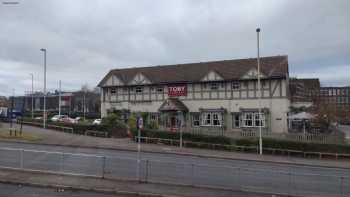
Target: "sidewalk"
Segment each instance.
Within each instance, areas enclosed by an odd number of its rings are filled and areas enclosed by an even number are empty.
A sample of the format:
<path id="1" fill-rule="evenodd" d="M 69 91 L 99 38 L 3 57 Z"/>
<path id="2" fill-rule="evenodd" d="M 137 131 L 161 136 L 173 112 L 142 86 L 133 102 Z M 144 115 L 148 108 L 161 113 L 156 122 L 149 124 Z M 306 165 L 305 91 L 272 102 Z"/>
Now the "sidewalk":
<path id="1" fill-rule="evenodd" d="M 259 155 L 250 153 L 228 152 L 203 149 L 185 148 L 181 148 L 173 146 L 150 144 L 142 144 L 142 152 L 150 152 L 168 154 L 174 154 L 213 158 L 239 160 L 246 160 L 264 162 L 269 162 L 286 164 L 305 165 L 325 167 L 350 168 L 350 161 L 340 161 L 321 159 L 307 159 L 303 158 L 282 156 L 264 155 Z M 52 130 L 29 126 L 24 126 L 23 131 L 40 136 L 41 140 L 34 142 L 28 142 L 16 140 L 7 140 L 1 139 L 1 141 L 5 141 L 25 143 L 33 143 L 49 145 L 59 145 L 84 148 L 93 148 L 110 149 L 130 151 L 137 151 L 137 144 L 128 138 L 119 139 L 113 138 L 103 138 L 70 134 Z M 7 124 L 3 124 L 3 127 L 7 127 Z"/>
<path id="2" fill-rule="evenodd" d="M 270 197 L 272 194 L 264 194 L 252 192 L 223 190 L 186 186 L 179 186 L 163 184 L 144 183 L 140 183 L 133 181 L 120 181 L 97 178 L 79 176 L 57 175 L 47 173 L 22 171 L 5 169 L 0 169 L 0 182 L 2 183 L 19 184 L 31 186 L 50 187 L 56 188 L 73 189 L 98 192 L 109 193 L 125 196 L 164 197 L 213 197 L 213 196 L 218 197 Z M 282 195 L 275 195 L 276 197 Z"/>

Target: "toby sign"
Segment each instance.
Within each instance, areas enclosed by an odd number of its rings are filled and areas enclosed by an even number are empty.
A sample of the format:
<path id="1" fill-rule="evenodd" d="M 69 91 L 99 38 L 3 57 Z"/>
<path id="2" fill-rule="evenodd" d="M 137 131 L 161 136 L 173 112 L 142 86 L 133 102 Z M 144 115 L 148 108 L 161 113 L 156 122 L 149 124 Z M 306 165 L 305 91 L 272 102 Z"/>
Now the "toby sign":
<path id="1" fill-rule="evenodd" d="M 179 85 L 169 86 L 168 89 L 168 96 L 171 97 L 182 96 L 186 96 L 187 94 L 187 88 L 186 84 L 181 84 L 183 85 Z"/>

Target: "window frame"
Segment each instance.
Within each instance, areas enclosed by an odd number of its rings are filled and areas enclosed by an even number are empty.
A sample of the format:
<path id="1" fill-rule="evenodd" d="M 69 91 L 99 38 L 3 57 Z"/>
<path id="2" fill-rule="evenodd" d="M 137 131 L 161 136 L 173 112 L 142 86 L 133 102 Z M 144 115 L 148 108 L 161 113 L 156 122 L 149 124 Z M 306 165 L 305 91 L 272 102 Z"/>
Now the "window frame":
<path id="1" fill-rule="evenodd" d="M 231 89 L 234 90 L 238 90 L 242 87 L 241 86 L 239 81 L 233 81 L 231 84 Z"/>
<path id="2" fill-rule="evenodd" d="M 136 88 L 135 86 L 135 93 L 139 94 L 142 93 L 143 93 L 143 89 L 145 89 L 141 86 L 137 86 Z"/>
<path id="3" fill-rule="evenodd" d="M 200 113 L 193 113 L 191 114 L 192 122 L 192 127 L 200 127 L 201 126 L 201 122 Z M 197 122 L 198 124 L 198 125 L 194 123 Z"/>

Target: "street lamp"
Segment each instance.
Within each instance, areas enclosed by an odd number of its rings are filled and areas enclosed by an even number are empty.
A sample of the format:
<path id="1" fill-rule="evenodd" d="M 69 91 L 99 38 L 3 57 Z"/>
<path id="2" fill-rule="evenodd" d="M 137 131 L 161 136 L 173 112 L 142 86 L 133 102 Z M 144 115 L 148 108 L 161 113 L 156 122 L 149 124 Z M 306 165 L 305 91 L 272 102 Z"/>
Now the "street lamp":
<path id="1" fill-rule="evenodd" d="M 61 114 L 61 80 L 59 80 L 59 118 Z"/>
<path id="2" fill-rule="evenodd" d="M 261 118 L 262 120 L 261 111 L 261 97 L 262 95 L 260 81 L 260 57 L 259 44 L 259 40 L 260 28 L 258 28 L 256 29 L 257 35 L 257 69 L 258 89 L 259 94 L 258 99 L 258 107 L 259 125 L 259 154 L 261 155 L 263 154 L 262 145 L 262 123 Z"/>
<path id="3" fill-rule="evenodd" d="M 46 128 L 46 117 L 47 119 L 46 114 L 46 54 L 47 50 L 43 48 L 39 50 L 42 51 L 44 54 L 44 104 L 43 109 L 44 107 L 43 112 L 43 128 Z"/>
<path id="4" fill-rule="evenodd" d="M 30 73 L 31 77 L 31 118 L 34 119 L 34 89 L 33 91 L 34 87 L 34 83 L 33 85 L 34 77 L 33 73 Z"/>

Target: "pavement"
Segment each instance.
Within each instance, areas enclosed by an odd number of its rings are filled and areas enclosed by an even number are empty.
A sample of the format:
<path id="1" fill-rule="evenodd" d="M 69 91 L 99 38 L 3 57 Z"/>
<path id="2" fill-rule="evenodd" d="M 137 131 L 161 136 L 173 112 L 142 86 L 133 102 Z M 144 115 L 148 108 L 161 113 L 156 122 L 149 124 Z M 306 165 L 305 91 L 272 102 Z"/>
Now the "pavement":
<path id="1" fill-rule="evenodd" d="M 185 186 L 178 186 L 163 184 L 140 183 L 133 181 L 120 181 L 88 177 L 78 176 L 58 175 L 47 173 L 42 173 L 4 169 L 0 169 L 0 196 L 12 197 L 33 196 L 39 197 L 44 196 L 57 196 L 90 197 L 97 196 L 108 197 L 112 196 L 119 197 L 131 196 L 158 197 L 188 197 L 213 197 L 211 196 L 220 197 L 271 197 L 271 194 L 266 194 L 250 192 L 238 191 L 223 190 Z M 281 195 L 273 195 L 276 197 L 283 196 Z"/>
<path id="2" fill-rule="evenodd" d="M 325 167 L 347 168 L 350 169 L 350 161 L 346 160 L 341 160 L 314 159 L 282 156 L 266 155 L 261 155 L 249 153 L 230 152 L 190 148 L 181 148 L 173 146 L 150 144 L 142 144 L 142 152 L 148 152 L 170 154 L 184 155 L 211 158 L 227 159 L 238 160 L 255 161 L 275 163 L 288 164 L 303 165 Z M 78 135 L 67 133 L 25 125 L 23 128 L 24 131 L 41 137 L 41 141 L 29 142 L 17 140 L 0 139 L 0 141 L 6 141 L 49 145 L 68 146 L 78 148 L 93 148 L 132 151 L 137 151 L 137 144 L 128 138 L 103 138 L 88 136 Z M 3 123 L 3 127 L 9 127 L 9 124 Z"/>

